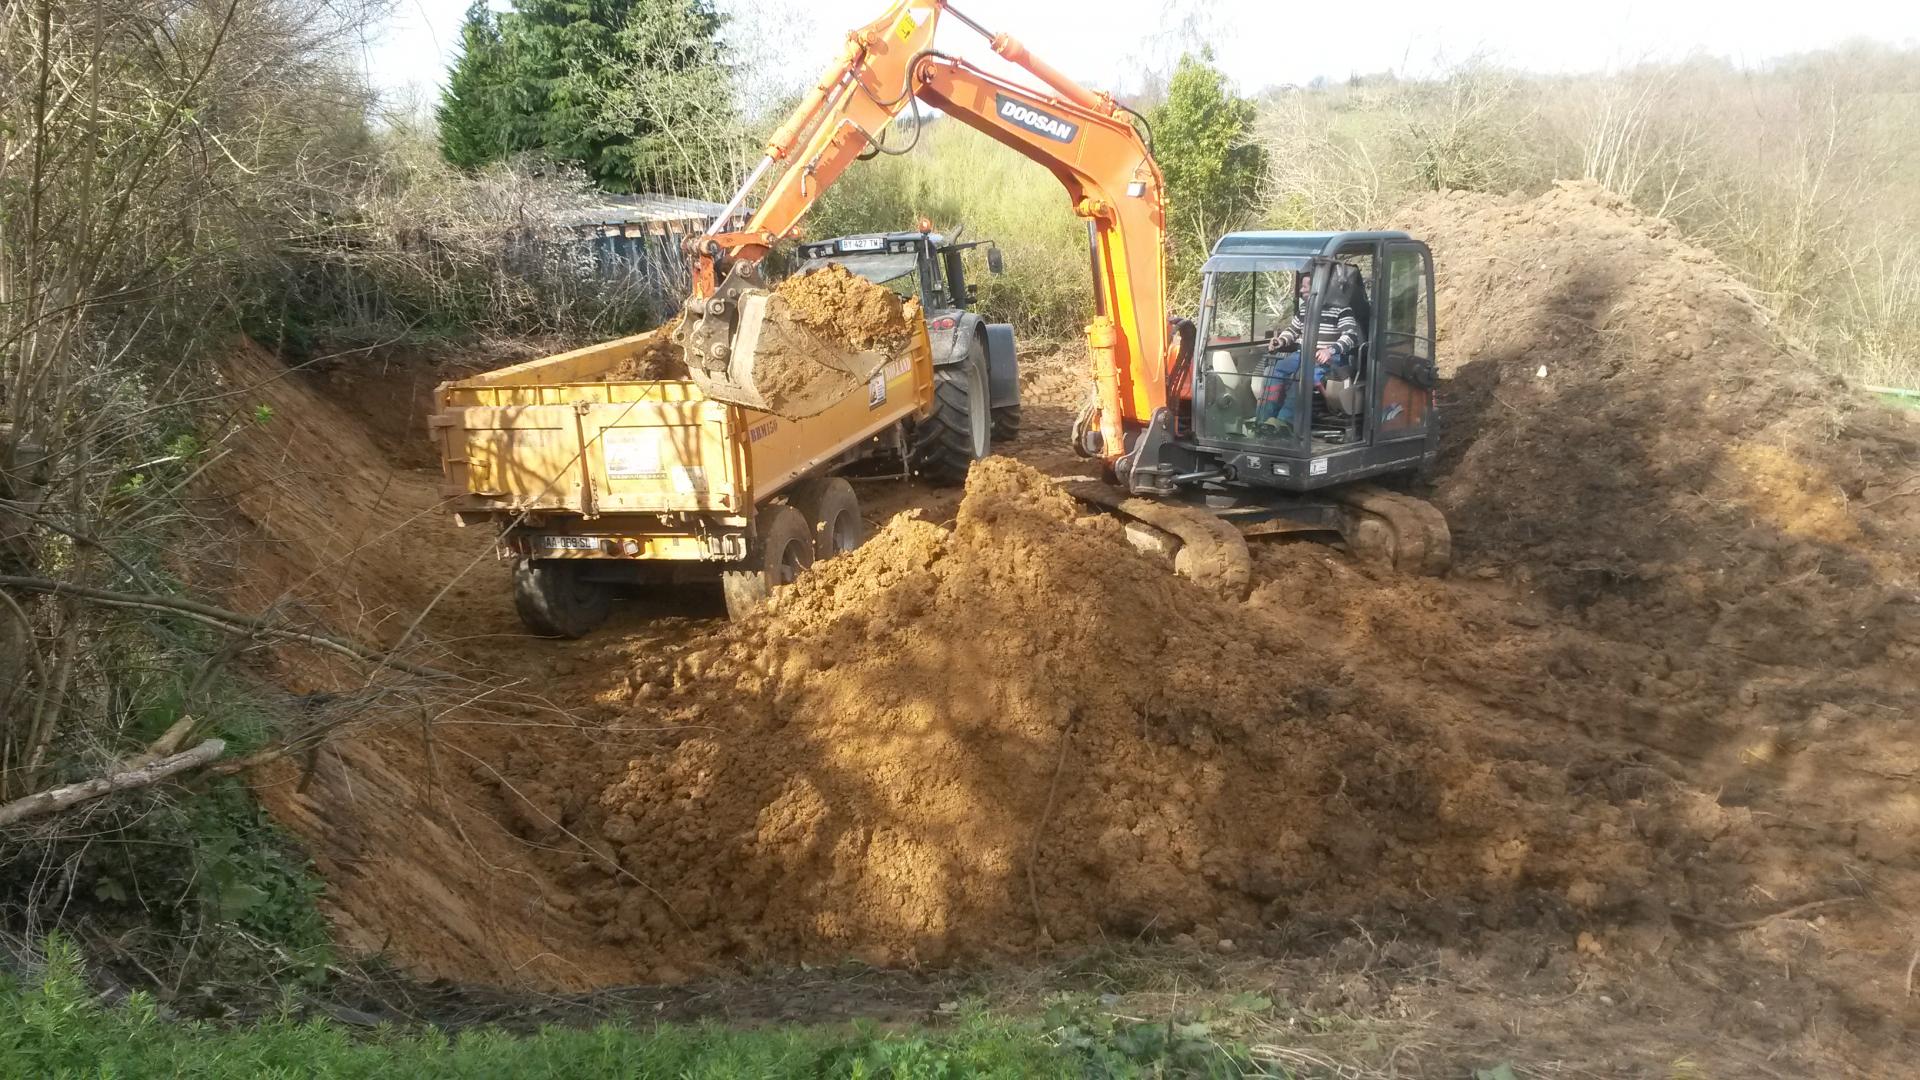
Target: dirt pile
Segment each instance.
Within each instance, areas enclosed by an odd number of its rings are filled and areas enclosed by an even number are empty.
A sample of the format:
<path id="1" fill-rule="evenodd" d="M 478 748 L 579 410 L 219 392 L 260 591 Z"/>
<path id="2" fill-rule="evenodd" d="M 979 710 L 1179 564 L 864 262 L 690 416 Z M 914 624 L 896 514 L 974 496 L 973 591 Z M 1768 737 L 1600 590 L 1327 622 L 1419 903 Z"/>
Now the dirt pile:
<path id="1" fill-rule="evenodd" d="M 1110 519 L 1079 516 L 1075 503 L 1031 467 L 995 458 L 976 466 L 952 531 L 904 514 L 859 551 L 818 567 L 751 621 L 633 670 L 634 729 L 658 732 L 601 761 L 579 755 L 517 755 L 507 771 L 521 777 L 501 801 L 537 848 L 569 833 L 585 838 L 598 857 L 565 856 L 555 875 L 572 887 L 571 907 L 658 979 L 723 961 L 857 956 L 877 963 L 938 962 L 1062 942 L 1189 934 L 1214 946 L 1289 914 L 1353 912 L 1392 897 L 1442 896 L 1495 902 L 1524 888 L 1570 889 L 1584 904 L 1623 903 L 1644 885 L 1644 857 L 1619 811 L 1572 795 L 1564 777 L 1540 765 L 1467 753 L 1437 711 L 1384 693 L 1267 609 L 1223 602 L 1132 550 Z"/>
<path id="2" fill-rule="evenodd" d="M 892 351 L 905 343 L 910 331 L 909 313 L 901 297 L 891 290 L 834 264 L 791 276 L 780 283 L 773 293 L 786 305 L 794 319 L 828 340 L 839 342 L 856 351 L 877 348 Z"/>
<path id="3" fill-rule="evenodd" d="M 437 500 L 434 479 L 415 467 L 396 464 L 369 431 L 363 416 L 342 407 L 317 390 L 321 381 L 305 371 L 292 371 L 260 346 L 242 341 L 221 360 L 222 390 L 236 404 L 206 435 L 221 448 L 195 489 L 195 517 L 219 525 L 223 533 L 208 542 L 208 562 L 219 569 L 206 575 L 203 586 L 221 592 L 241 611 L 287 610 L 330 630 L 376 644 L 389 644 L 405 629 L 409 613 L 432 600 L 431 581 L 447 567 L 469 562 L 485 538 L 448 532 L 420 539 L 397 536 L 392 523 Z"/>
<path id="4" fill-rule="evenodd" d="M 673 340 L 673 335 L 678 328 L 680 320 L 675 319 L 651 332 L 638 342 L 632 352 L 604 376 L 604 381 L 653 381 L 686 379 L 688 372 L 683 347 Z"/>
<path id="5" fill-rule="evenodd" d="M 1911 470 L 1917 446 L 1910 429 L 1824 375 L 1816 358 L 1780 338 L 1760 304 L 1714 259 L 1593 184 L 1565 183 L 1538 199 L 1519 201 L 1458 193 L 1432 197 L 1403 213 L 1401 223 L 1432 244 L 1437 264 L 1444 435 L 1437 498 L 1455 524 L 1456 548 L 1466 569 L 1502 569 L 1593 622 L 1629 632 L 1650 622 L 1687 645 L 1712 641 L 1767 659 L 1859 661 L 1885 650 L 1899 581 L 1914 564 L 1916 523 L 1908 508 L 1881 502 Z"/>

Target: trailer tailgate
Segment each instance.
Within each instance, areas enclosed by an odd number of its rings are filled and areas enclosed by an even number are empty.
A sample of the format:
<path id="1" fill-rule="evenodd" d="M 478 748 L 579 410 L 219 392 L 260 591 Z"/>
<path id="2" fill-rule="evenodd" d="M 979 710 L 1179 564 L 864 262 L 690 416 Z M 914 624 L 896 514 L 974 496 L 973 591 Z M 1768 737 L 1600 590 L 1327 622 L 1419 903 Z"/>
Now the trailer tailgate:
<path id="1" fill-rule="evenodd" d="M 442 390 L 446 403 L 431 421 L 442 455 L 447 492 L 455 510 L 552 510 L 596 517 L 604 513 L 695 511 L 737 513 L 750 502 L 744 451 L 728 406 L 702 398 L 690 385 L 674 381 L 491 387 L 454 384 Z"/>

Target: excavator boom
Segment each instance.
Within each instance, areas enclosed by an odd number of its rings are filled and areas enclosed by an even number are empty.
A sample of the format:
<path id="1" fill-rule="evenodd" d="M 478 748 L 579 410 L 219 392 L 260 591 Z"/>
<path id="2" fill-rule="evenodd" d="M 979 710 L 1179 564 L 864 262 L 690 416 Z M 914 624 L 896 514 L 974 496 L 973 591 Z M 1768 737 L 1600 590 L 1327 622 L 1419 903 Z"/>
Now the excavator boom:
<path id="1" fill-rule="evenodd" d="M 1110 461 L 1124 452 L 1127 430 L 1143 427 L 1165 403 L 1168 350 L 1162 177 L 1129 111 L 1107 94 L 1090 91 L 1032 55 L 1011 35 L 990 33 L 942 0 L 900 0 L 872 23 L 849 34 L 846 47 L 767 144 L 762 161 L 693 253 L 694 285 L 685 339 L 691 375 L 710 396 L 760 408 L 769 400 L 757 349 L 747 344 L 761 336 L 755 299 L 765 291 L 760 262 L 775 243 L 791 236 L 803 215 L 855 160 L 872 151 L 894 152 L 881 141 L 883 129 L 903 112 L 931 106 L 1045 166 L 1063 185 L 1074 212 L 1088 222 L 1095 311 L 1086 331 L 1097 398 L 1097 449 Z M 1039 88 L 1016 84 L 932 48 L 943 13 L 987 38 L 993 51 L 1045 84 Z M 773 178 L 758 209 L 738 232 L 720 227 L 770 173 Z M 822 377 L 857 377 L 863 365 L 834 358 Z"/>

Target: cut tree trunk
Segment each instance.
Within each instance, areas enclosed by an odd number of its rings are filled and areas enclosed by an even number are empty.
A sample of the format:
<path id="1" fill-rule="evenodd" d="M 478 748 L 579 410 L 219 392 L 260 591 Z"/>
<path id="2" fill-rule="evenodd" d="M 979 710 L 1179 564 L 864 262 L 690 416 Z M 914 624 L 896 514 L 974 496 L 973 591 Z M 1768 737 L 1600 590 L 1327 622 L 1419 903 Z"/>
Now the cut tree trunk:
<path id="1" fill-rule="evenodd" d="M 139 767 L 76 783 L 53 788 L 0 805 L 0 828 L 21 820 L 54 813 L 113 792 L 145 787 L 182 772 L 203 766 L 215 760 L 224 752 L 225 743 L 213 737 L 181 753 L 165 757 Z"/>

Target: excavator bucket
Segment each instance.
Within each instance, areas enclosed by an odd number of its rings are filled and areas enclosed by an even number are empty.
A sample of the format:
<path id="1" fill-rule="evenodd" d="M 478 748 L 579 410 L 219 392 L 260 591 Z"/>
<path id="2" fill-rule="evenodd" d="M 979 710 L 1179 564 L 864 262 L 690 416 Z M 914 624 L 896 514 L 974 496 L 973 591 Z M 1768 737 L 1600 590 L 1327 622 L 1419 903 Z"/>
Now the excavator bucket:
<path id="1" fill-rule="evenodd" d="M 731 274 L 713 296 L 692 301 L 684 328 L 684 343 L 690 377 L 708 397 L 792 420 L 817 415 L 864 385 L 886 364 L 889 355 L 879 350 L 855 351 L 827 339 L 796 319 L 786 298 Z"/>

